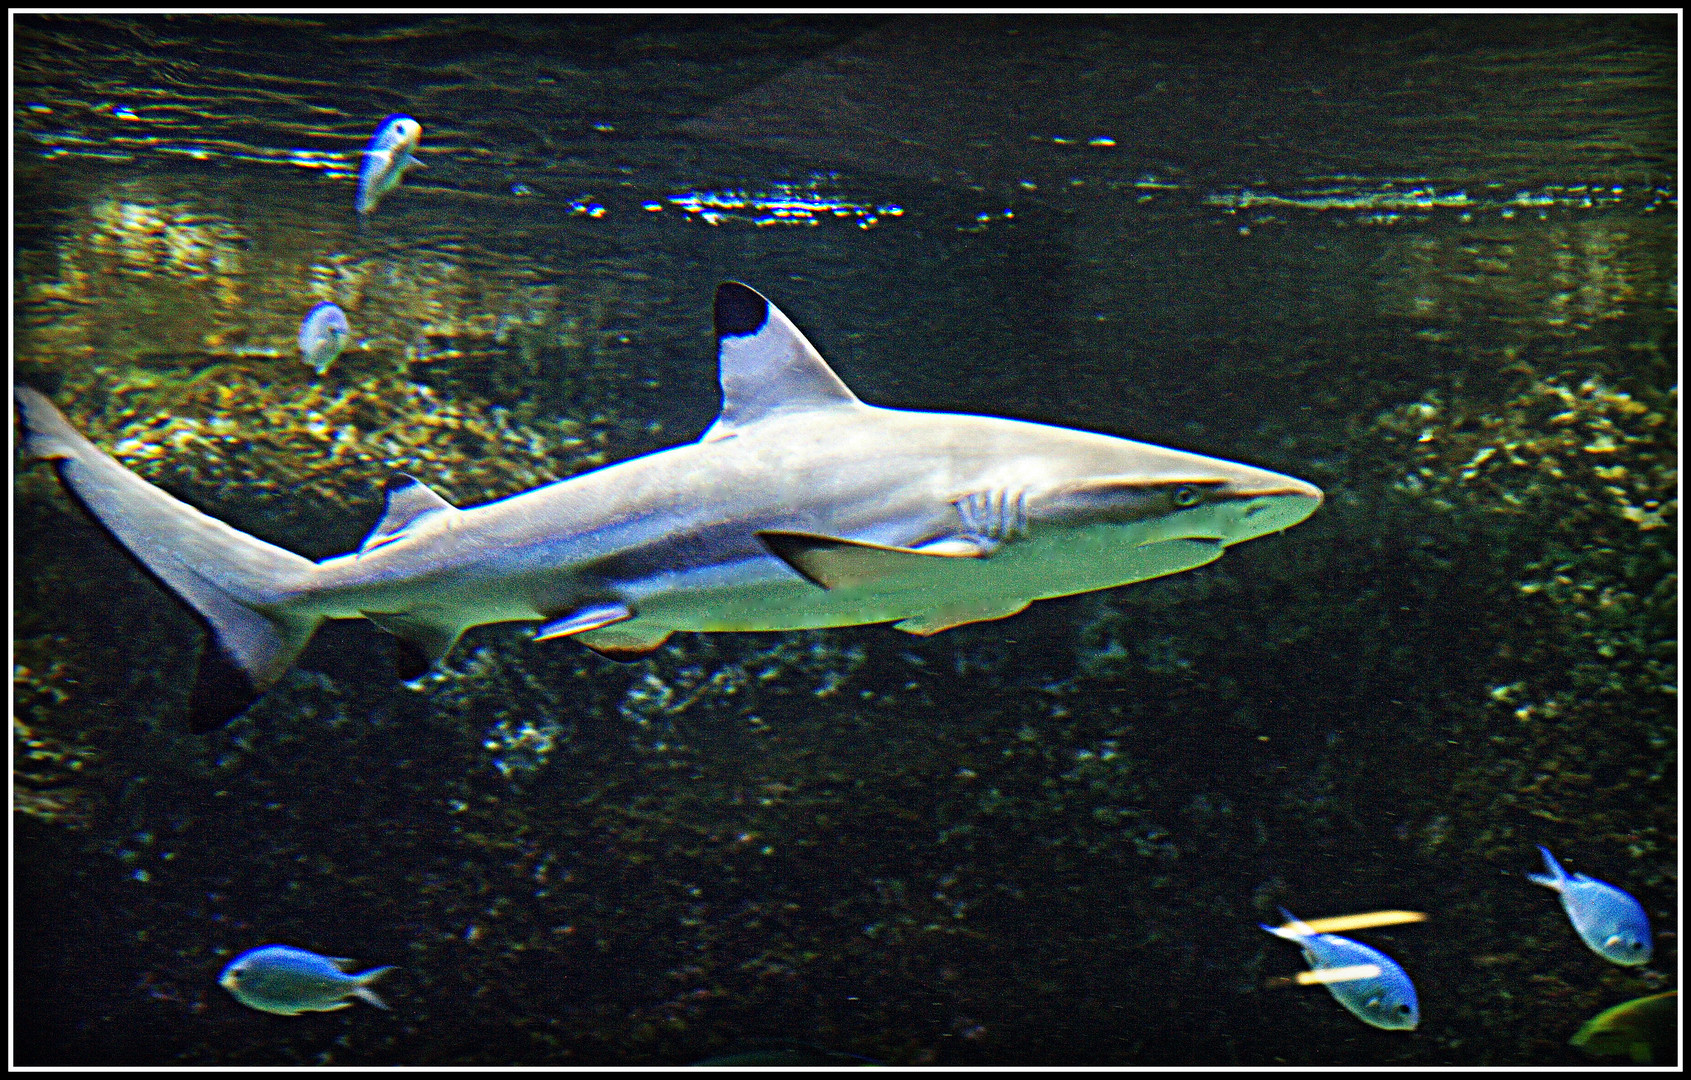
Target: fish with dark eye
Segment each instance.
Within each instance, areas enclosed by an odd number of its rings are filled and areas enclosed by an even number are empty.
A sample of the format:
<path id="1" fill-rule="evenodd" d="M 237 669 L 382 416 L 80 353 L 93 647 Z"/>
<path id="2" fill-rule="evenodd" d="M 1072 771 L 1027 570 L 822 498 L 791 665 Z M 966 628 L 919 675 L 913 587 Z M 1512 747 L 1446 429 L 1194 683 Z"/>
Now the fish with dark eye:
<path id="1" fill-rule="evenodd" d="M 322 375 L 343 350 L 350 339 L 350 326 L 344 311 L 332 302 L 324 301 L 314 306 L 303 319 L 298 336 L 298 343 L 303 360 L 312 366 L 318 375 Z"/>
<path id="2" fill-rule="evenodd" d="M 218 982 L 241 1003 L 255 1009 L 282 1015 L 296 1015 L 308 1011 L 331 1011 L 350 1007 L 349 997 L 357 997 L 383 1009 L 389 1008 L 368 986 L 393 967 L 381 967 L 354 974 L 343 970 L 354 963 L 351 959 L 325 957 L 306 950 L 283 945 L 267 945 L 248 950 L 231 961 L 222 971 Z"/>
<path id="3" fill-rule="evenodd" d="M 1625 891 L 1581 873 L 1568 875 L 1546 847 L 1539 846 L 1549 874 L 1527 874 L 1529 880 L 1559 892 L 1562 904 L 1574 928 L 1584 943 L 1599 955 L 1618 965 L 1635 966 L 1648 963 L 1653 953 L 1652 936 L 1648 919 L 1640 903 Z"/>
<path id="4" fill-rule="evenodd" d="M 1374 1027 L 1390 1030 L 1413 1030 L 1418 1024 L 1418 1002 L 1413 984 L 1402 968 L 1387 955 L 1364 944 L 1332 934 L 1319 933 L 1281 907 L 1287 925 L 1276 927 L 1259 924 L 1266 931 L 1300 946 L 1313 972 L 1345 976 L 1337 979 L 1319 979 L 1341 1005 L 1359 1019 Z"/>
<path id="5" fill-rule="evenodd" d="M 423 167 L 423 163 L 414 156 L 420 140 L 422 128 L 418 121 L 408 115 L 394 114 L 384 119 L 364 152 L 360 169 L 357 202 L 358 214 L 365 215 L 373 212 L 383 196 L 399 184 L 405 171 L 412 167 Z"/>

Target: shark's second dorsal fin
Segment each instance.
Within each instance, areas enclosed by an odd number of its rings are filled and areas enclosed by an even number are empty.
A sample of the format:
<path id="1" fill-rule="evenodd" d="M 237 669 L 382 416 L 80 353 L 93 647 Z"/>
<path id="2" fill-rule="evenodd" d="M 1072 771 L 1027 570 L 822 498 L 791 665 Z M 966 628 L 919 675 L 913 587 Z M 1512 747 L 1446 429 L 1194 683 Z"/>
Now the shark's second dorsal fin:
<path id="1" fill-rule="evenodd" d="M 405 473 L 395 473 L 386 483 L 386 504 L 383 517 L 361 545 L 359 555 L 363 556 L 378 548 L 399 538 L 412 524 L 425 515 L 442 510 L 455 510 L 449 502 L 422 482 Z"/>
<path id="2" fill-rule="evenodd" d="M 731 281 L 720 284 L 715 298 L 714 319 L 719 345 L 719 377 L 723 398 L 720 416 L 700 440 L 705 443 L 734 436 L 738 430 L 778 412 L 843 407 L 864 407 L 787 317 L 759 293 L 745 285 Z"/>

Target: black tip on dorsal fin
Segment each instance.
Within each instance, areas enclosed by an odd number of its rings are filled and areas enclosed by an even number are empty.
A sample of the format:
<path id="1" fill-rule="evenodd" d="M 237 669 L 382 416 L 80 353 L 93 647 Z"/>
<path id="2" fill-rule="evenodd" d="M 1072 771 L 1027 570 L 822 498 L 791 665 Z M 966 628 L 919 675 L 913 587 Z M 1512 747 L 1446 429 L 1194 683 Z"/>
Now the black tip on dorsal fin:
<path id="1" fill-rule="evenodd" d="M 762 328 L 768 318 L 769 306 L 767 299 L 749 287 L 739 282 L 727 281 L 719 285 L 714 303 L 714 325 L 718 337 L 734 337 L 754 334 Z"/>
<path id="2" fill-rule="evenodd" d="M 758 292 L 738 282 L 726 281 L 718 287 L 713 314 L 718 338 L 719 379 L 724 397 L 718 419 L 700 440 L 707 443 L 731 437 L 747 426 L 780 413 L 846 406 L 862 408 L 861 404 L 789 318 Z"/>

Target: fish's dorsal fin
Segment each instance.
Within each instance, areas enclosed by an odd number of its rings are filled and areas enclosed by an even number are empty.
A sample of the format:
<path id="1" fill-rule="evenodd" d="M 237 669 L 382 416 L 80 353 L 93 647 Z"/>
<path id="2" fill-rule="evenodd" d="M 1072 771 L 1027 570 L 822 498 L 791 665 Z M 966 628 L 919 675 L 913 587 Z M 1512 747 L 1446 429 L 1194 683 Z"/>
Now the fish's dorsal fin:
<path id="1" fill-rule="evenodd" d="M 386 484 L 386 504 L 383 517 L 361 545 L 359 557 L 397 539 L 421 517 L 439 511 L 456 509 L 444 498 L 416 478 L 404 473 L 395 473 Z"/>
<path id="2" fill-rule="evenodd" d="M 714 307 L 714 320 L 719 346 L 719 378 L 723 398 L 719 417 L 699 441 L 710 442 L 731 437 L 740 429 L 776 413 L 841 407 L 865 408 L 791 321 L 762 295 L 741 283 L 729 281 L 718 286 Z"/>

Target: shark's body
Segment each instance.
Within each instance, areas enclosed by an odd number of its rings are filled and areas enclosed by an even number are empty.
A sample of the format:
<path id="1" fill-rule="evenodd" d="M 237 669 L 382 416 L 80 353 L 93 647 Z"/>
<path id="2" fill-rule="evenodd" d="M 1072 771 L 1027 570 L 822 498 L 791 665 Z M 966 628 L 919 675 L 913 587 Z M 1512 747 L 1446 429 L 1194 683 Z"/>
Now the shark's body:
<path id="1" fill-rule="evenodd" d="M 652 652 L 674 631 L 784 630 L 893 621 L 917 635 L 1016 613 L 1034 600 L 1125 584 L 1206 564 L 1228 545 L 1295 525 L 1320 505 L 1321 492 L 1303 481 L 1244 465 L 1093 433 L 1000 418 L 873 408 L 857 400 L 786 317 L 750 288 L 727 282 L 718 291 L 715 310 L 724 401 L 721 416 L 699 441 L 610 466 L 479 507 L 459 510 L 409 475 L 390 482 L 385 515 L 358 552 L 314 563 L 209 518 L 142 480 L 76 433 L 42 394 L 18 388 L 28 453 L 57 461 L 67 486 L 141 563 L 199 612 L 214 633 L 190 707 L 195 730 L 209 730 L 234 717 L 283 674 L 323 619 L 368 617 L 401 639 L 401 675 L 414 678 L 443 657 L 464 629 L 487 622 L 539 621 L 541 638 L 570 636 L 606 655 L 625 660 Z"/>

